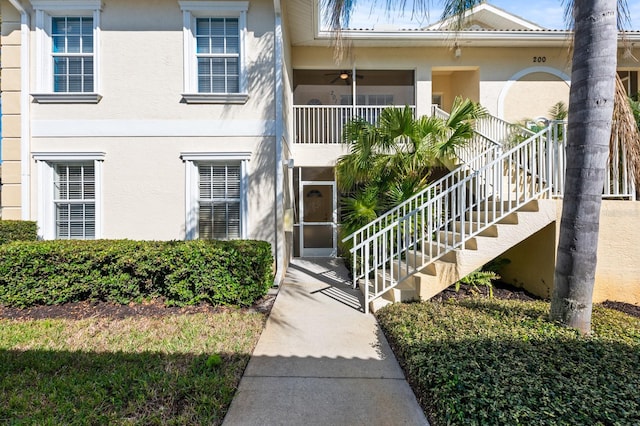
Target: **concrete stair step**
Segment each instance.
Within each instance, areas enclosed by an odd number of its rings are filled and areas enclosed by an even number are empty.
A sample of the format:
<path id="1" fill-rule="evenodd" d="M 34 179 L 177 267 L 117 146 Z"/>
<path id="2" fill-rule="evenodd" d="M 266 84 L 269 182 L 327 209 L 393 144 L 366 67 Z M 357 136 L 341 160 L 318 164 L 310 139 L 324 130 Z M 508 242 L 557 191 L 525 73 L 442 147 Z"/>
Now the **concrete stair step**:
<path id="1" fill-rule="evenodd" d="M 420 275 L 428 275 L 436 277 L 440 276 L 441 277 L 450 275 L 451 271 L 456 269 L 457 262 L 453 262 L 441 260 L 436 260 L 436 261 L 429 263 L 426 267 L 421 270 Z"/>
<path id="2" fill-rule="evenodd" d="M 457 244 L 462 242 L 462 234 L 457 232 L 447 231 L 438 231 L 438 239 L 435 241 L 443 244 L 450 245 Z M 465 242 L 465 249 L 472 250 L 477 250 L 477 243 L 474 236 L 474 238 L 471 238 Z"/>
<path id="3" fill-rule="evenodd" d="M 386 299 L 393 303 L 401 302 L 405 302 L 418 299 L 418 295 L 415 286 L 413 277 L 411 277 L 402 282 L 382 295 L 382 298 Z"/>
<path id="4" fill-rule="evenodd" d="M 456 221 L 454 224 L 454 231 L 457 233 L 461 233 L 463 229 L 466 234 L 469 234 L 475 232 L 480 228 L 480 224 L 476 222 L 465 221 L 464 224 L 460 221 Z M 482 236 L 493 237 L 498 237 L 498 227 L 495 225 L 491 225 L 480 232 L 478 235 Z"/>
<path id="5" fill-rule="evenodd" d="M 431 251 L 428 250 L 424 251 L 412 251 L 406 254 L 406 258 L 407 262 L 411 267 L 415 268 L 416 266 L 429 264 L 432 263 L 430 259 L 430 255 L 436 256 L 445 250 L 444 246 L 433 243 L 431 245 Z M 455 251 L 450 251 L 443 255 L 440 259 L 435 261 L 452 262 L 456 262 L 456 255 Z"/>
<path id="6" fill-rule="evenodd" d="M 514 208 L 519 204 L 521 204 L 523 200 L 503 201 L 493 201 L 491 200 L 486 202 L 480 203 L 479 210 L 483 211 L 487 209 L 491 211 L 494 209 L 498 211 L 508 211 Z M 539 211 L 538 200 L 531 200 L 519 208 L 518 207 L 518 211 Z"/>
<path id="7" fill-rule="evenodd" d="M 374 313 L 383 308 L 393 303 L 393 302 L 390 301 L 381 297 L 374 300 L 369 303 L 369 309 L 371 313 Z"/>
<path id="8" fill-rule="evenodd" d="M 420 300 L 428 300 L 441 292 L 460 279 L 459 269 L 456 263 L 442 262 L 437 261 L 433 264 L 437 272 L 436 274 L 420 273 L 415 275 L 415 286 Z"/>
<path id="9" fill-rule="evenodd" d="M 494 217 L 497 217 L 493 212 L 489 211 L 474 211 L 467 214 L 465 218 L 469 221 L 474 222 L 485 223 L 483 224 L 494 222 Z M 516 211 L 506 216 L 496 223 L 503 224 L 518 224 L 518 217 Z"/>

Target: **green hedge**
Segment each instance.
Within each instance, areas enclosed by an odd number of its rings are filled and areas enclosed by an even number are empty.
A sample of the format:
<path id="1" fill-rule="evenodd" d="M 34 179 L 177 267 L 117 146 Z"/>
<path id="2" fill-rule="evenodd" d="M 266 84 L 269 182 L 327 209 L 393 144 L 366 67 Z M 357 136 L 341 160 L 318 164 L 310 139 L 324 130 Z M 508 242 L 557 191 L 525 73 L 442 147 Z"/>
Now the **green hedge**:
<path id="1" fill-rule="evenodd" d="M 37 241 L 37 226 L 36 222 L 32 221 L 4 220 L 0 220 L 0 245 L 14 241 Z"/>
<path id="2" fill-rule="evenodd" d="M 272 283 L 272 257 L 270 244 L 262 241 L 172 241 L 168 242 L 115 240 L 61 241 L 17 242 L 0 246 L 0 305 L 22 307 L 43 304 L 47 305 L 86 300 L 101 300 L 124 304 L 149 298 L 163 297 L 168 305 L 187 305 L 207 302 L 216 305 L 230 305 L 247 306 L 266 294 Z"/>

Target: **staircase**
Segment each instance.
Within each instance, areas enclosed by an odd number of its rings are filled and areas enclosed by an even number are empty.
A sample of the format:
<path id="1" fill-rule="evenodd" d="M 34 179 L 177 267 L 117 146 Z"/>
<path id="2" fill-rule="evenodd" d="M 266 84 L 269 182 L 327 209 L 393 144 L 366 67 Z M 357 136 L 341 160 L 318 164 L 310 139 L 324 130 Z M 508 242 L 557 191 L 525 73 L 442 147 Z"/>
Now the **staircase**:
<path id="1" fill-rule="evenodd" d="M 365 313 L 389 303 L 417 299 L 428 299 L 556 220 L 555 202 L 551 200 L 556 173 L 552 168 L 558 147 L 552 143 L 553 130 L 552 126 L 535 134 L 492 117 L 484 122 L 477 123 L 477 127 L 488 134 L 477 131 L 472 142 L 457 154 L 461 163 L 459 167 L 408 200 L 344 239 L 351 242 L 353 286 L 359 285 L 365 296 Z M 525 139 L 518 145 L 512 141 Z M 441 116 L 443 111 L 434 111 Z"/>
<path id="2" fill-rule="evenodd" d="M 450 251 L 430 263 L 433 252 L 420 250 L 410 251 L 408 256 L 402 260 L 411 268 L 417 271 L 410 277 L 377 298 L 370 301 L 370 308 L 374 311 L 390 303 L 414 300 L 428 300 L 456 282 L 542 229 L 556 220 L 556 202 L 551 200 L 533 200 L 466 240 L 464 246 Z M 369 295 L 375 293 L 375 280 L 368 282 Z M 456 224 L 456 229 L 460 230 L 463 225 L 459 220 Z M 450 239 L 459 238 L 460 233 L 450 235 Z M 384 277 L 378 276 L 378 282 L 382 281 Z M 360 287 L 364 293 L 365 286 Z M 467 230 L 472 228 L 467 224 Z"/>

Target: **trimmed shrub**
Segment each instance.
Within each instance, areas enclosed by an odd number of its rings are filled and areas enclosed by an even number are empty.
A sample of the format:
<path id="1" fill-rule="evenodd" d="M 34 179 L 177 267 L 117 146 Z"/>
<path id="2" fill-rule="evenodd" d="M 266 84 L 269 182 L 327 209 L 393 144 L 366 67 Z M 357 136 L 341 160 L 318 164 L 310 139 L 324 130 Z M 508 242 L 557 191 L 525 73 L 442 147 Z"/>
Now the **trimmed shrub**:
<path id="1" fill-rule="evenodd" d="M 216 305 L 228 305 L 247 306 L 266 294 L 272 283 L 272 258 L 270 245 L 262 241 L 140 241 L 120 240 L 64 241 L 16 242 L 0 246 L 0 304 L 7 306 L 24 307 L 35 305 L 49 305 L 86 300 L 107 301 L 124 304 L 151 298 L 162 297 L 168 305 L 188 305 L 206 302 Z"/>
<path id="2" fill-rule="evenodd" d="M 36 222 L 32 221 L 6 220 L 0 220 L 0 245 L 14 241 L 37 241 L 37 226 Z"/>
<path id="3" fill-rule="evenodd" d="M 640 319 L 594 305 L 592 335 L 584 337 L 576 331 L 549 321 L 549 302 L 470 298 L 462 300 L 389 305 L 375 314 L 431 424 L 444 425 L 640 425 Z"/>

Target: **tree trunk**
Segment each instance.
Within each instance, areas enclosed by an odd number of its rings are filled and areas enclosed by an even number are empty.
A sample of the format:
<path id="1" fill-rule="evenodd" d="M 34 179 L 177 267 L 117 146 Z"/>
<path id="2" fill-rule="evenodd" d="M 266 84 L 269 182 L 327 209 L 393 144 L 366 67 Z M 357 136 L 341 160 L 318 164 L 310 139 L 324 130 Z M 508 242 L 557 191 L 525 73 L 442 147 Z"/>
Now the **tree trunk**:
<path id="1" fill-rule="evenodd" d="M 617 0 L 579 0 L 574 3 L 575 31 L 567 139 L 567 162 L 564 198 L 554 284 L 551 305 L 551 319 L 584 332 L 589 334 L 591 325 L 592 299 L 595 277 L 600 211 L 614 101 L 614 94 L 617 54 Z"/>

